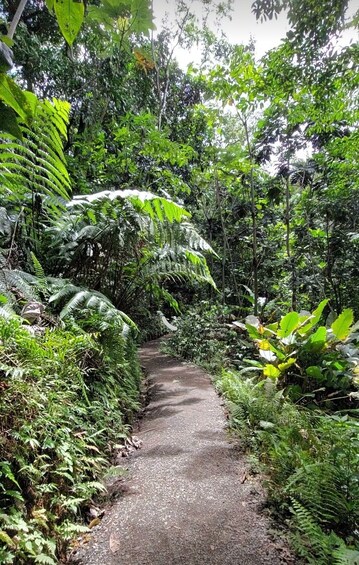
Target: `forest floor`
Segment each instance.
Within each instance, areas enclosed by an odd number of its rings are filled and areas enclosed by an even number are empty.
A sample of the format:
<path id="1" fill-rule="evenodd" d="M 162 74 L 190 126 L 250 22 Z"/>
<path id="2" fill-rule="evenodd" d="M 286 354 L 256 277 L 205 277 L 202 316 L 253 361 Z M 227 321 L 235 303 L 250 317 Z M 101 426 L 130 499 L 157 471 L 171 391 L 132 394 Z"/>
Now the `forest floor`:
<path id="1" fill-rule="evenodd" d="M 151 385 L 151 398 L 144 417 L 139 424 L 138 437 L 143 440 L 143 446 L 127 462 L 130 470 L 123 495 L 107 508 L 103 520 L 93 531 L 89 542 L 78 550 L 74 557 L 76 562 L 85 565 L 270 565 L 294 562 L 285 546 L 272 540 L 269 534 L 269 520 L 260 510 L 264 500 L 264 493 L 254 478 L 250 476 L 245 458 L 225 431 L 226 422 L 223 408 L 207 374 L 198 367 L 181 362 L 159 352 L 159 341 L 148 344 L 141 349 L 141 361 L 148 373 Z"/>

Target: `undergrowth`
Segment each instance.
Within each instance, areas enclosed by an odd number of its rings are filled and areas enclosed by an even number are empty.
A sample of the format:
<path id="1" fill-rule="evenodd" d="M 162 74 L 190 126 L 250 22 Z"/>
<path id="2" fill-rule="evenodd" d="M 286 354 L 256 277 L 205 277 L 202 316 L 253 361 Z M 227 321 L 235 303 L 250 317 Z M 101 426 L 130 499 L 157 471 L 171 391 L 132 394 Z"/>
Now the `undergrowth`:
<path id="1" fill-rule="evenodd" d="M 211 304 L 203 300 L 198 306 L 176 320 L 177 331 L 170 335 L 169 339 L 162 346 L 165 351 L 180 358 L 191 361 L 203 367 L 214 374 L 220 373 L 222 367 L 229 367 L 238 366 L 242 360 L 252 349 L 252 345 L 239 334 L 232 323 L 235 317 L 229 308 Z"/>
<path id="2" fill-rule="evenodd" d="M 270 506 L 277 515 L 290 519 L 293 546 L 300 556 L 306 558 L 308 563 L 328 565 L 334 563 L 357 563 L 359 558 L 359 540 L 357 527 L 359 514 L 359 486 L 358 475 L 359 421 L 346 415 L 328 414 L 298 406 L 287 400 L 282 391 L 278 391 L 272 381 L 249 378 L 232 371 L 224 371 L 217 382 L 218 389 L 228 401 L 231 414 L 231 427 L 240 434 L 243 447 L 255 454 L 259 468 L 268 476 L 267 487 Z"/>
<path id="3" fill-rule="evenodd" d="M 105 490 L 101 479 L 111 457 L 114 445 L 127 434 L 133 413 L 139 406 L 140 369 L 133 340 L 112 328 L 99 332 L 95 320 L 84 330 L 74 323 L 65 329 L 47 329 L 43 335 L 34 336 L 15 318 L 7 320 L 0 318 L 0 563 L 30 564 L 35 563 L 53 564 L 64 557 L 69 540 L 79 533 L 87 530 L 82 521 L 87 505 L 94 495 Z"/>

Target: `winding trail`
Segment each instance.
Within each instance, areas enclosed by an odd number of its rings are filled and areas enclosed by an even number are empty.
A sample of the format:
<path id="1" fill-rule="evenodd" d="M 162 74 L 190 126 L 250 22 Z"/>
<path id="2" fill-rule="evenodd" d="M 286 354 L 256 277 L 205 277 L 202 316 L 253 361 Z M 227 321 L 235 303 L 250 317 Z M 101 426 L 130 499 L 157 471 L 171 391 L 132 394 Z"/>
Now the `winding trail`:
<path id="1" fill-rule="evenodd" d="M 224 429 L 225 419 L 219 398 L 205 373 L 197 367 L 179 362 L 159 352 L 159 342 L 151 342 L 141 349 L 141 359 L 152 381 L 151 401 L 137 435 L 143 440 L 143 447 L 134 454 L 129 462 L 130 474 L 127 492 L 108 509 L 100 525 L 94 529 L 90 542 L 77 553 L 76 562 L 88 565 L 272 565 L 286 562 L 268 537 L 266 518 L 257 510 L 263 499 L 255 484 L 245 479 L 245 462 L 234 445 L 230 443 Z"/>

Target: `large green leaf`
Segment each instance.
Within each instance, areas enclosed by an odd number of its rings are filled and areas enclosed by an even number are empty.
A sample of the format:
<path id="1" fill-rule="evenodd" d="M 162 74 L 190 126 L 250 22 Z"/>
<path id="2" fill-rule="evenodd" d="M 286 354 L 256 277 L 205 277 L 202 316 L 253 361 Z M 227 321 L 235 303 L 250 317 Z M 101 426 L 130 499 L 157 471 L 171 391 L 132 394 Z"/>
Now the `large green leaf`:
<path id="1" fill-rule="evenodd" d="M 13 136 L 21 140 L 22 138 L 22 133 L 17 121 L 17 116 L 14 110 L 6 105 L 2 102 L 0 102 L 0 131 L 4 132 L 9 133 Z"/>
<path id="2" fill-rule="evenodd" d="M 353 321 L 353 313 L 352 309 L 345 309 L 337 318 L 332 324 L 331 328 L 335 336 L 339 341 L 343 341 L 348 337 Z"/>
<path id="3" fill-rule="evenodd" d="M 326 340 L 327 330 L 325 326 L 320 326 L 313 335 L 310 336 L 307 343 L 307 349 L 308 349 L 312 352 L 319 352 L 324 346 L 326 342 Z"/>
<path id="4" fill-rule="evenodd" d="M 290 312 L 283 317 L 280 322 L 280 328 L 278 331 L 278 336 L 281 338 L 285 338 L 289 336 L 298 325 L 299 319 L 299 315 L 298 313 L 293 311 L 294 312 Z"/>
<path id="5" fill-rule="evenodd" d="M 306 374 L 310 377 L 320 382 L 323 378 L 322 370 L 321 367 L 317 366 L 310 366 L 306 368 Z"/>
<path id="6" fill-rule="evenodd" d="M 325 307 L 328 303 L 330 299 L 324 299 L 312 313 L 312 314 L 308 319 L 308 323 L 303 326 L 299 328 L 298 332 L 300 335 L 304 335 L 310 331 L 319 321 Z"/>
<path id="7" fill-rule="evenodd" d="M 148 0 L 132 0 L 131 11 L 132 15 L 131 22 L 131 31 L 138 33 L 143 33 L 147 35 L 150 29 L 155 29 L 155 26 L 153 22 L 153 16 L 151 8 L 151 2 Z"/>
<path id="8" fill-rule="evenodd" d="M 54 10 L 61 31 L 68 44 L 72 45 L 80 30 L 84 17 L 84 5 L 82 1 L 68 0 L 54 0 Z"/>
<path id="9" fill-rule="evenodd" d="M 26 123 L 31 116 L 31 109 L 27 98 L 25 94 L 21 89 L 10 77 L 3 73 L 0 73 L 0 98 L 4 103 L 15 111 L 20 117 Z"/>

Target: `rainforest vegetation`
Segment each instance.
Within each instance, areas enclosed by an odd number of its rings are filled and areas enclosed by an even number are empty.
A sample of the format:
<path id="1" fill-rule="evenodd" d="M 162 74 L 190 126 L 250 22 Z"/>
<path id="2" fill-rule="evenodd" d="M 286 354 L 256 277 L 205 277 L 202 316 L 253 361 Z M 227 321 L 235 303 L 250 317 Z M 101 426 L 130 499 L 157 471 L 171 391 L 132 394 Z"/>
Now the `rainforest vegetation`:
<path id="1" fill-rule="evenodd" d="M 252 470 L 265 475 L 269 506 L 302 562 L 319 564 L 358 564 L 359 477 L 358 472 L 359 326 L 359 232 L 358 43 L 341 41 L 342 31 L 359 29 L 357 6 L 347 0 L 255 0 L 251 9 L 258 21 L 275 19 L 283 10 L 287 14 L 289 29 L 277 46 L 258 59 L 254 43 L 234 45 L 211 24 L 214 16 L 220 23 L 231 14 L 231 2 L 202 1 L 201 19 L 184 0 L 176 3 L 176 23 L 156 23 L 150 0 L 3 0 L 0 16 L 0 563 L 53 564 L 65 558 L 71 539 L 88 529 L 90 504 L 105 490 L 103 476 L 112 472 L 118 446 L 131 432 L 131 424 L 141 404 L 141 372 L 137 355 L 138 344 L 164 333 L 157 310 L 176 317 L 177 330 L 165 344 L 171 353 L 205 366 L 214 376 L 217 387 L 228 403 L 230 428 L 250 457 Z M 183 70 L 176 60 L 176 47 L 201 50 L 202 61 Z"/>

